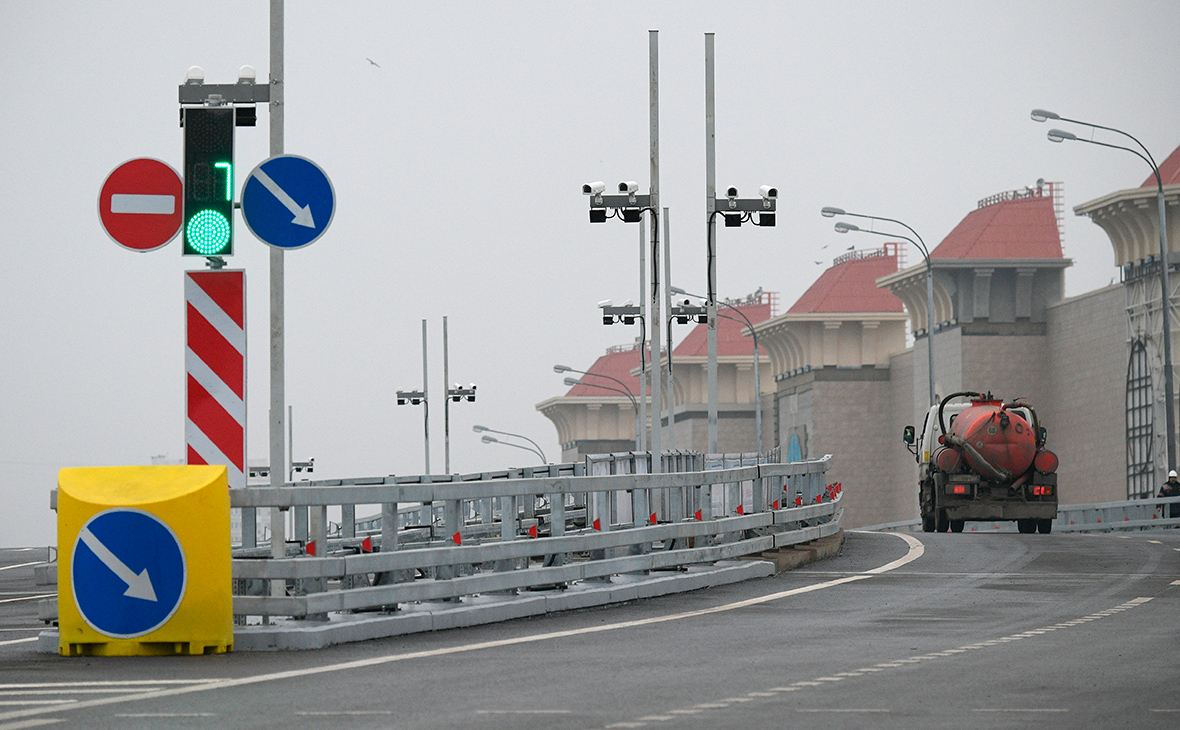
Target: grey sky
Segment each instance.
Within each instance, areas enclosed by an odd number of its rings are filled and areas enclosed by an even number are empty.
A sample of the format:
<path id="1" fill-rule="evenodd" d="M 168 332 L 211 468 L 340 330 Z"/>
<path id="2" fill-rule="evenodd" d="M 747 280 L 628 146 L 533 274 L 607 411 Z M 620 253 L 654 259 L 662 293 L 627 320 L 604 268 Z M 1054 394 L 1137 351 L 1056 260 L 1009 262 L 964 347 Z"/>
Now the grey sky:
<path id="1" fill-rule="evenodd" d="M 761 183 L 780 188 L 778 228 L 720 230 L 718 277 L 722 297 L 778 290 L 785 311 L 838 252 L 879 246 L 878 237 L 838 236 L 818 211 L 824 205 L 903 219 L 934 246 L 984 197 L 1045 179 L 1065 182 L 1067 295 L 1102 287 L 1118 276 L 1105 234 L 1068 210 L 1078 203 L 1143 182 L 1150 170 L 1131 155 L 1079 144 L 1052 145 L 1027 113 L 1036 106 L 1130 131 L 1162 161 L 1179 143 L 1176 51 L 1180 5 L 1173 2 L 643 2 L 288 2 L 286 10 L 286 151 L 316 160 L 332 177 L 339 203 L 331 230 L 313 246 L 287 254 L 287 396 L 294 409 L 296 459 L 314 456 L 324 478 L 422 471 L 422 410 L 393 406 L 395 390 L 421 386 L 420 321 L 430 320 L 433 467 L 443 464 L 441 317 L 449 316 L 451 381 L 478 383 L 479 401 L 452 408 L 452 471 L 469 472 L 525 464 L 526 452 L 481 443 L 471 424 L 530 435 L 555 459 L 557 433 L 533 405 L 565 390 L 552 364 L 586 367 L 608 347 L 636 337 L 634 328 L 601 326 L 594 303 L 638 296 L 637 227 L 589 224 L 580 185 L 591 180 L 648 182 L 648 29 L 660 30 L 662 198 L 671 211 L 674 284 L 704 290 L 703 33 L 716 32 L 718 182 L 753 196 Z M 47 495 L 61 466 L 149 463 L 151 455 L 184 456 L 183 272 L 199 262 L 181 259 L 179 242 L 143 255 L 117 247 L 101 230 L 96 210 L 99 187 L 112 168 L 133 157 L 155 157 L 181 168 L 176 89 L 191 64 L 204 67 L 208 83 L 231 83 L 244 63 L 268 79 L 268 2 L 24 2 L 0 1 L 0 165 L 0 251 L 0 546 L 55 543 Z M 248 271 L 248 457 L 267 457 L 267 250 L 237 220 L 235 267 Z M 259 127 L 237 131 L 237 179 L 268 155 L 267 111 L 259 108 Z"/>

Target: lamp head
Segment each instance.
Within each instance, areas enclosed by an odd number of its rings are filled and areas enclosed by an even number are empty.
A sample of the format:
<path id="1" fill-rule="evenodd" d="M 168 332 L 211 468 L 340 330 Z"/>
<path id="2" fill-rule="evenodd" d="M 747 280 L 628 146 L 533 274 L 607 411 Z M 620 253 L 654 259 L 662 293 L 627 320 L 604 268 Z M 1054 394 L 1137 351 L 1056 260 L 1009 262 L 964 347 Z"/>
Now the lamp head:
<path id="1" fill-rule="evenodd" d="M 1051 129 L 1047 135 L 1048 139 L 1053 142 L 1059 143 L 1065 140 L 1076 140 L 1078 139 L 1076 135 L 1067 131 L 1056 129 Z"/>
<path id="2" fill-rule="evenodd" d="M 497 439 L 489 435 L 485 435 L 480 438 L 483 443 L 498 443 Z"/>
<path id="3" fill-rule="evenodd" d="M 568 372 L 572 371 L 572 368 L 568 366 L 560 364 L 553 365 L 553 371 L 560 374 L 561 373 Z"/>
<path id="4" fill-rule="evenodd" d="M 844 210 L 840 208 L 834 207 L 825 207 L 821 209 L 821 215 L 829 218 L 833 217 L 837 215 L 844 215 L 846 214 Z"/>
<path id="5" fill-rule="evenodd" d="M 567 386 L 571 386 L 581 385 L 582 381 L 576 378 L 570 377 L 566 377 L 563 382 Z"/>
<path id="6" fill-rule="evenodd" d="M 860 231 L 859 227 L 853 224 L 847 223 L 842 221 L 835 224 L 835 230 L 840 233 L 846 233 L 850 231 Z"/>
<path id="7" fill-rule="evenodd" d="M 1050 119 L 1054 120 L 1058 120 L 1060 119 L 1059 115 L 1053 112 L 1041 109 L 1033 109 L 1029 116 L 1033 121 L 1040 122 L 1044 122 Z"/>
<path id="8" fill-rule="evenodd" d="M 472 428 L 473 432 L 480 433 L 488 430 L 486 426 L 478 425 L 473 425 Z"/>

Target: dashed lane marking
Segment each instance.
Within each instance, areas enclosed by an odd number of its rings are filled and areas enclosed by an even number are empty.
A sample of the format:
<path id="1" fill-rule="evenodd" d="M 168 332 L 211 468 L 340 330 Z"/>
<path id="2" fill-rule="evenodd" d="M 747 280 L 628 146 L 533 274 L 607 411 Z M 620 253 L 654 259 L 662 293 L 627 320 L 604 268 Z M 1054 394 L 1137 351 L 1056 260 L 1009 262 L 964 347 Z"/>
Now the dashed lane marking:
<path id="1" fill-rule="evenodd" d="M 0 641 L 0 646 L 12 645 L 16 644 L 27 643 L 37 641 L 38 637 L 34 636 L 35 637 L 30 637 L 18 639 Z"/>
<path id="2" fill-rule="evenodd" d="M 691 714 L 728 709 L 731 704 L 751 701 L 755 698 L 773 697 L 780 693 L 791 692 L 806 688 L 829 686 L 846 678 L 861 676 L 865 673 L 881 672 L 954 656 L 960 654 L 1042 636 L 1047 633 L 1109 617 L 1152 601 L 1153 597 L 1139 597 L 1114 607 L 1090 614 L 1075 620 L 943 651 L 903 658 L 828 676 L 820 676 L 810 680 L 800 680 L 788 686 L 773 687 L 763 691 L 749 692 L 746 697 L 724 699 L 709 703 L 700 703 L 689 709 L 676 709 L 668 711 L 667 716 Z M 1057 713 L 1068 712 L 1068 708 L 980 708 L 972 711 L 983 713 Z M 794 708 L 797 712 L 890 712 L 886 709 L 840 709 Z M 648 721 L 642 718 L 634 724 L 614 723 L 603 728 L 641 727 Z M 1180 712 L 1180 710 L 1152 710 L 1156 712 Z"/>

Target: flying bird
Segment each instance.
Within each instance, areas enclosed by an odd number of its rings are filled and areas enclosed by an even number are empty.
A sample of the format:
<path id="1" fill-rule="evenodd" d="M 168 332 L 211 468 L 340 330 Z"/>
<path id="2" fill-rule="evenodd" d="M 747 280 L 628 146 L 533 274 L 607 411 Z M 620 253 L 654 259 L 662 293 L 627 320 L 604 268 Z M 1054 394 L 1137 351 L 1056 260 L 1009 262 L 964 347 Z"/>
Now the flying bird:
<path id="1" fill-rule="evenodd" d="M 853 246 L 849 246 L 846 250 L 847 251 L 853 251 L 855 248 L 854 244 Z"/>
<path id="2" fill-rule="evenodd" d="M 366 56 L 366 60 L 371 64 L 379 68 L 381 66 L 371 59 L 367 57 Z"/>
<path id="3" fill-rule="evenodd" d="M 823 244 L 825 245 L 821 246 L 821 250 L 824 249 L 826 249 L 828 246 L 828 244 Z"/>
<path id="4" fill-rule="evenodd" d="M 822 265 L 822 263 L 824 262 L 818 260 L 813 262 L 817 265 Z"/>

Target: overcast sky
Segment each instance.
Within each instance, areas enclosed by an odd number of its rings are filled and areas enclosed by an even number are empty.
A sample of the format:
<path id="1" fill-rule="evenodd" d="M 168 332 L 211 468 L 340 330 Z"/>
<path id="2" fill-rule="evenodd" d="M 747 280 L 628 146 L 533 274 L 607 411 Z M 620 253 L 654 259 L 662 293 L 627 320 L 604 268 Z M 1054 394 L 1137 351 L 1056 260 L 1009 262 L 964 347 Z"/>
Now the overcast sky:
<path id="1" fill-rule="evenodd" d="M 824 204 L 905 220 L 933 247 L 984 197 L 1043 179 L 1065 183 L 1066 290 L 1072 297 L 1118 280 L 1110 244 L 1101 230 L 1069 209 L 1108 192 L 1139 185 L 1151 171 L 1134 156 L 1079 143 L 1051 144 L 1028 112 L 1036 106 L 1132 132 L 1162 161 L 1180 142 L 1176 40 L 1180 33 L 1180 3 L 1172 2 L 755 2 L 497 2 L 288 2 L 286 9 L 286 151 L 317 161 L 333 179 L 338 205 L 332 227 L 313 246 L 286 254 L 287 399 L 294 409 L 294 457 L 315 457 L 322 478 L 421 473 L 423 466 L 422 410 L 394 405 L 394 391 L 422 385 L 421 319 L 429 322 L 432 467 L 443 465 L 442 316 L 448 316 L 451 381 L 478 384 L 478 400 L 451 409 L 452 472 L 468 472 L 526 465 L 528 453 L 480 441 L 471 424 L 528 435 L 557 459 L 556 430 L 534 405 L 566 390 L 552 364 L 586 368 L 610 346 L 633 340 L 635 329 L 601 325 L 595 302 L 638 298 L 638 228 L 618 222 L 589 225 L 582 182 L 633 179 L 648 187 L 648 30 L 659 29 L 662 204 L 670 208 L 673 283 L 691 291 L 705 289 L 704 33 L 715 32 L 717 183 L 753 197 L 762 183 L 780 188 L 777 228 L 719 229 L 718 290 L 726 298 L 777 290 L 784 312 L 847 246 L 877 247 L 879 237 L 838 236 L 818 211 Z M 153 456 L 184 457 L 183 272 L 201 264 L 181 257 L 179 238 L 155 253 L 135 253 L 116 246 L 102 230 L 97 213 L 98 190 L 111 170 L 129 158 L 152 157 L 183 166 L 176 90 L 190 65 L 202 66 L 208 83 L 232 83 L 245 63 L 268 80 L 268 4 L 265 0 L 186 2 L 0 2 L 0 344 L 0 546 L 56 543 L 48 496 L 61 466 L 147 464 Z M 234 267 L 247 270 L 248 456 L 267 459 L 268 250 L 237 220 Z M 258 127 L 237 129 L 237 179 L 269 155 L 266 109 L 260 106 Z"/>

